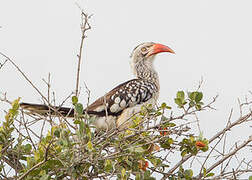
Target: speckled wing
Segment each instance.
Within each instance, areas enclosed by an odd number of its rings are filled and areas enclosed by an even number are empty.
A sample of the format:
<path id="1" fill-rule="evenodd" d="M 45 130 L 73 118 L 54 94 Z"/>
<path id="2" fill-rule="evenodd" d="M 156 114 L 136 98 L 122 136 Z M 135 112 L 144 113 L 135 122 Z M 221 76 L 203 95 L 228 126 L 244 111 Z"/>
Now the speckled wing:
<path id="1" fill-rule="evenodd" d="M 123 111 L 129 107 L 132 107 L 138 104 L 141 104 L 151 99 L 158 90 L 156 86 L 152 83 L 148 81 L 140 79 L 135 79 L 128 81 L 119 85 L 113 89 L 104 96 L 103 96 L 98 99 L 93 103 L 87 107 L 84 111 L 91 115 L 95 115 L 100 117 L 109 116 L 120 116 Z M 35 114 L 45 115 L 52 114 L 60 114 L 67 117 L 74 117 L 74 109 L 71 108 L 55 106 L 50 108 L 46 105 L 39 104 L 25 103 L 21 103 L 20 106 L 25 109 Z M 56 113 L 54 109 L 58 111 Z"/>
<path id="2" fill-rule="evenodd" d="M 88 114 L 94 114 L 98 116 L 107 116 L 105 115 L 119 116 L 122 112 L 124 110 L 129 107 L 132 107 L 138 104 L 141 104 L 149 100 L 158 92 L 158 88 L 152 83 L 146 80 L 140 79 L 135 79 L 128 81 L 119 85 L 105 95 L 96 100 L 96 101 L 87 107 L 86 110 Z"/>

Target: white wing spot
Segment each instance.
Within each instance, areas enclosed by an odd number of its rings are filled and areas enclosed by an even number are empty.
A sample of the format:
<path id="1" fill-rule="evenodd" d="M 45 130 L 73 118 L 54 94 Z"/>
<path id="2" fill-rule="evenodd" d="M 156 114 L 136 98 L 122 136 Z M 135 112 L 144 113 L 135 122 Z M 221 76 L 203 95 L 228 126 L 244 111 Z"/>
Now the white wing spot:
<path id="1" fill-rule="evenodd" d="M 110 111 L 113 113 L 118 111 L 119 109 L 119 105 L 118 104 L 114 104 L 110 107 Z"/>
<path id="2" fill-rule="evenodd" d="M 141 96 L 143 100 L 146 96 L 146 93 L 144 91 L 141 95 Z"/>
<path id="3" fill-rule="evenodd" d="M 126 106 L 126 101 L 124 100 L 122 100 L 120 104 L 120 105 L 121 108 L 125 108 Z"/>
<path id="4" fill-rule="evenodd" d="M 114 101 L 114 102 L 118 104 L 118 102 L 119 104 L 121 100 L 120 97 L 116 97 Z"/>

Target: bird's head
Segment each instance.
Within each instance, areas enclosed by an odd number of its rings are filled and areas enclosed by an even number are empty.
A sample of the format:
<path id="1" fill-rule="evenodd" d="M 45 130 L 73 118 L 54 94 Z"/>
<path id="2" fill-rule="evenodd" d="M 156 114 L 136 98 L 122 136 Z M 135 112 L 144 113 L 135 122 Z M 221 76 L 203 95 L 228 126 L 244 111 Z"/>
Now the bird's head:
<path id="1" fill-rule="evenodd" d="M 164 52 L 175 53 L 172 49 L 167 46 L 161 44 L 150 42 L 146 42 L 144 43 L 143 43 L 134 48 L 133 52 L 131 53 L 131 57 L 134 64 L 136 64 L 140 61 L 151 61 L 153 60 L 155 55 L 159 53 Z"/>
<path id="2" fill-rule="evenodd" d="M 145 70 L 146 69 L 153 70 L 154 72 L 153 65 L 153 61 L 156 54 L 163 52 L 175 53 L 172 49 L 167 46 L 161 44 L 150 42 L 145 42 L 147 43 L 143 43 L 134 48 L 134 49 L 131 55 L 131 63 L 132 69 L 134 74 L 138 77 L 142 76 L 140 72 L 141 71 L 142 71 L 144 65 Z"/>

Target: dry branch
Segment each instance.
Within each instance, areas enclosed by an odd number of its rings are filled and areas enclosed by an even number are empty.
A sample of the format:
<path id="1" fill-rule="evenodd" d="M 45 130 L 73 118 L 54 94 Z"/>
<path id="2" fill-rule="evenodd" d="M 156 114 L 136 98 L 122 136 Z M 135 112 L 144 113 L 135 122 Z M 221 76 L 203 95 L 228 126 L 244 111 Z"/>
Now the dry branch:
<path id="1" fill-rule="evenodd" d="M 238 125 L 242 123 L 243 122 L 247 121 L 252 115 L 252 112 L 251 112 L 246 115 L 243 115 L 245 116 L 239 118 L 239 119 L 232 123 L 227 125 L 225 128 L 218 132 L 211 138 L 209 139 L 209 143 L 213 142 L 215 139 L 220 138 L 220 136 L 233 128 L 233 127 Z M 171 174 L 172 173 L 183 164 L 194 155 L 188 155 L 186 156 L 173 167 L 168 171 L 168 174 Z"/>
<path id="2" fill-rule="evenodd" d="M 251 142 L 252 142 L 252 135 L 250 136 L 249 137 L 249 138 L 240 145 L 234 149 L 234 150 L 227 154 L 221 159 L 215 163 L 209 168 L 206 171 L 206 173 L 208 173 L 213 170 L 213 169 L 217 167 L 226 160 L 234 155 L 240 150 L 246 146 Z M 198 178 L 202 175 L 201 174 L 196 177 Z"/>
<path id="3" fill-rule="evenodd" d="M 80 71 L 82 55 L 84 40 L 87 36 L 86 37 L 86 33 L 90 28 L 91 30 L 91 27 L 89 23 L 90 22 L 88 22 L 91 17 L 91 16 L 87 14 L 82 10 L 81 11 L 81 32 L 82 30 L 81 37 L 81 41 L 79 50 L 79 54 L 77 55 L 78 59 L 77 75 L 76 78 L 76 86 L 75 95 L 78 96 L 79 91 L 79 87 Z"/>

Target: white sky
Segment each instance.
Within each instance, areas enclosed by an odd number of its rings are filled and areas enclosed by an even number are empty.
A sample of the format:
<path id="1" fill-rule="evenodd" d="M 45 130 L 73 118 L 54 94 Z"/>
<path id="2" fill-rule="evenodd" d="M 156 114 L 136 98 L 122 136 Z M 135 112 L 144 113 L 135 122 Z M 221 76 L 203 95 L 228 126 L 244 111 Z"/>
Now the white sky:
<path id="1" fill-rule="evenodd" d="M 133 0 L 122 1 L 114 0 L 100 1 L 94 0 L 77 2 L 90 14 L 94 14 L 90 22 L 92 27 L 85 42 L 84 53 L 81 74 L 82 100 L 85 105 L 86 98 L 84 87 L 84 80 L 92 92 L 91 97 L 92 101 L 110 90 L 119 83 L 123 82 L 133 77 L 129 65 L 129 56 L 133 48 L 141 42 L 151 41 L 167 45 L 175 51 L 176 55 L 161 54 L 156 57 L 155 65 L 160 77 L 161 89 L 160 102 L 164 101 L 176 108 L 173 99 L 178 90 L 194 90 L 202 76 L 204 80 L 203 89 L 205 103 L 218 93 L 220 97 L 216 104 L 217 111 L 209 113 L 203 112 L 200 116 L 200 122 L 205 136 L 209 137 L 224 126 L 228 117 L 231 108 L 235 108 L 234 118 L 238 116 L 237 97 L 244 98 L 252 88 L 251 68 L 252 62 L 252 55 L 251 51 L 252 39 L 251 11 L 252 1 L 246 0 L 241 1 L 235 0 L 188 0 L 174 1 L 168 0 L 164 1 L 160 0 L 152 1 L 141 0 L 137 1 Z M 59 103 L 75 89 L 77 57 L 80 41 L 80 12 L 74 1 L 50 0 L 29 0 L 21 1 L 17 0 L 7 1 L 1 0 L 0 6 L 0 51 L 11 57 L 45 95 L 48 89 L 42 79 L 46 79 L 49 72 L 52 76 L 52 87 L 57 93 L 57 102 Z M 9 63 L 0 70 L 0 92 L 8 92 L 9 99 L 14 99 L 20 96 L 23 101 L 36 103 L 40 102 L 40 97 L 35 91 Z M 250 134 L 251 128 L 234 130 L 234 139 L 246 139 Z M 7 107 L 0 101 L 0 118 L 4 115 L 3 110 Z M 1 57 L 0 62 L 4 62 Z"/>

